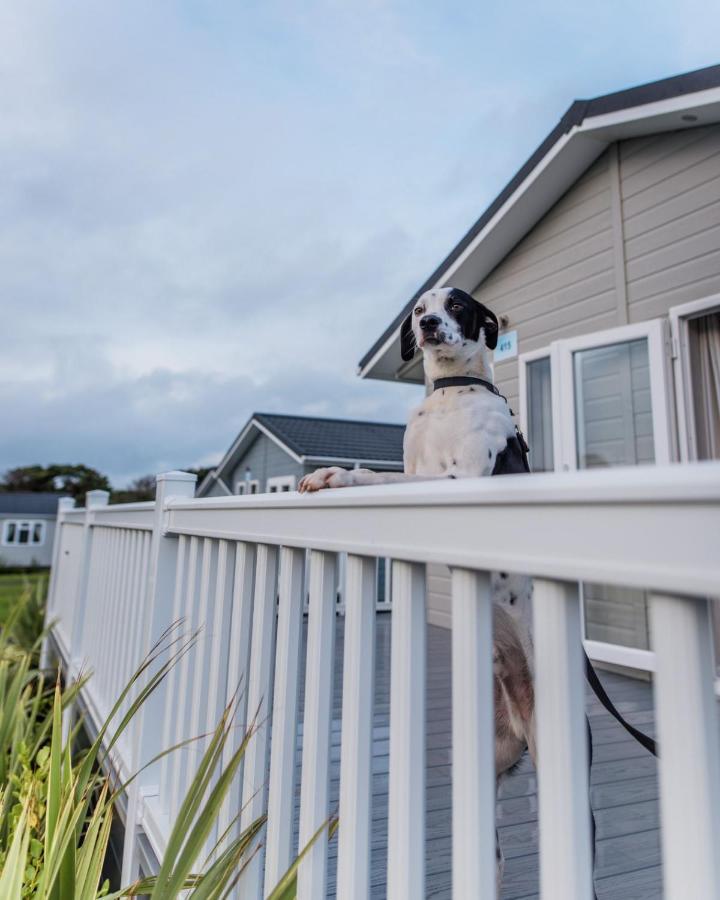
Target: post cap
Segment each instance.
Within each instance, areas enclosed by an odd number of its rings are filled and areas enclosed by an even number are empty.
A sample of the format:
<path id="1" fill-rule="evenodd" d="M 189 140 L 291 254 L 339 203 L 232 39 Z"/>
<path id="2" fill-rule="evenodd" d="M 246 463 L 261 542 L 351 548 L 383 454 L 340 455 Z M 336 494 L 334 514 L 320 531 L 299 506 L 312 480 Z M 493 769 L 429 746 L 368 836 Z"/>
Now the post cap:
<path id="1" fill-rule="evenodd" d="M 171 481 L 178 482 L 190 482 L 195 483 L 197 480 L 197 474 L 176 470 L 167 472 L 158 474 L 156 477 L 157 482 Z"/>
<path id="2" fill-rule="evenodd" d="M 87 492 L 86 493 L 86 508 L 92 507 L 103 506 L 107 505 L 109 500 L 110 492 L 103 490 L 92 490 Z"/>

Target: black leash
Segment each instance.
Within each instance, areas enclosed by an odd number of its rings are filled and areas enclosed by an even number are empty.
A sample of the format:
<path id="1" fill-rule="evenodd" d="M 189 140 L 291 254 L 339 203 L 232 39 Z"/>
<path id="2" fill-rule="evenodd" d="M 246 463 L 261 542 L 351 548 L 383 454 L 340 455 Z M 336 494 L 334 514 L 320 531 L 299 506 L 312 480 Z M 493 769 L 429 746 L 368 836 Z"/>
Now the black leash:
<path id="1" fill-rule="evenodd" d="M 587 654 L 583 650 L 585 661 L 585 669 L 586 677 L 592 689 L 603 706 L 633 738 L 652 754 L 657 757 L 658 755 L 656 741 L 628 723 L 615 706 L 607 694 Z"/>
<path id="2" fill-rule="evenodd" d="M 587 680 L 596 696 L 602 705 L 637 742 L 655 756 L 658 756 L 656 741 L 632 726 L 617 709 L 606 692 L 588 656 L 583 649 L 585 664 L 585 672 Z M 457 387 L 475 385 L 480 385 L 492 393 L 502 398 L 507 404 L 507 399 L 502 395 L 494 384 L 482 378 L 471 376 L 456 376 L 435 380 L 433 387 L 434 391 L 448 387 Z M 516 449 L 517 453 L 521 458 L 524 471 L 530 472 L 528 457 L 529 448 L 519 428 L 515 425 L 516 434 L 515 438 L 519 445 Z M 492 474 L 506 474 L 500 470 L 496 470 Z M 592 745 L 590 741 L 590 752 L 592 755 Z M 515 416 L 511 408 L 510 415 Z"/>

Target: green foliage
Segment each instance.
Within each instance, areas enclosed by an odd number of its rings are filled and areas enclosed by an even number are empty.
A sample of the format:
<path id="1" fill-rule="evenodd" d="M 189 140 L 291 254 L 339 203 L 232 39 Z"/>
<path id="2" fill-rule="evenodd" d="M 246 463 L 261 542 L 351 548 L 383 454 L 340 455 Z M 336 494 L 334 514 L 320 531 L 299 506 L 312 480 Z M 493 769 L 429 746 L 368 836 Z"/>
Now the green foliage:
<path id="1" fill-rule="evenodd" d="M 28 593 L 0 628 L 0 899 L 14 900 L 93 900 L 145 895 L 157 900 L 171 900 L 183 896 L 197 900 L 221 900 L 237 882 L 257 849 L 264 816 L 236 835 L 237 819 L 222 835 L 216 835 L 217 820 L 257 724 L 253 719 L 240 745 L 223 767 L 222 759 L 229 738 L 236 728 L 237 696 L 226 708 L 201 757 L 200 764 L 175 821 L 158 874 L 112 893 L 102 876 L 116 800 L 129 785 L 113 785 L 105 772 L 104 761 L 147 698 L 157 689 L 172 668 L 196 642 L 197 634 L 184 639 L 173 626 L 163 635 L 131 678 L 89 748 L 79 751 L 76 738 L 81 722 L 68 734 L 63 733 L 63 717 L 88 679 L 62 687 L 59 679 L 50 686 L 36 666 L 37 632 L 30 648 L 23 646 L 18 625 L 31 598 Z M 298 862 L 324 830 L 323 826 L 270 895 L 271 900 L 291 900 L 295 897 Z M 165 752 L 173 752 L 192 743 L 187 741 Z M 120 718 L 120 711 L 128 704 L 128 711 Z M 332 833 L 337 823 L 329 822 Z"/>
<path id="2" fill-rule="evenodd" d="M 6 471 L 0 484 L 0 490 L 5 491 L 55 492 L 59 494 L 71 496 L 82 503 L 86 492 L 94 489 L 111 490 L 107 477 L 91 467 L 80 464 L 54 464 L 43 466 L 38 464 L 16 468 Z"/>
<path id="3" fill-rule="evenodd" d="M 156 477 L 151 475 L 146 475 L 132 481 L 128 487 L 124 489 L 111 491 L 110 503 L 127 503 L 154 500 L 156 489 Z"/>

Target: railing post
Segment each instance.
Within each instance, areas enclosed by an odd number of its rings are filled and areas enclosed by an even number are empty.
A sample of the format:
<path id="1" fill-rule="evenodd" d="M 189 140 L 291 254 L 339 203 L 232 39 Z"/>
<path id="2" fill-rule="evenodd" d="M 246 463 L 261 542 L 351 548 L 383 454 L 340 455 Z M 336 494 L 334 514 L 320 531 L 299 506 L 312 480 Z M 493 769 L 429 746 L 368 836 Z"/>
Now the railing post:
<path id="1" fill-rule="evenodd" d="M 88 584 L 92 552 L 94 513 L 96 509 L 107 505 L 109 500 L 109 492 L 102 490 L 93 490 L 86 493 L 85 514 L 83 526 L 82 552 L 77 594 L 75 599 L 71 632 L 69 636 L 69 668 L 68 677 L 72 678 L 77 676 L 81 670 L 83 658 L 83 645 L 82 641 L 86 609 L 88 600 Z"/>
<path id="2" fill-rule="evenodd" d="M 72 497 L 61 497 L 58 501 L 58 508 L 55 526 L 50 577 L 46 599 L 45 622 L 46 628 L 53 619 L 56 590 L 59 576 L 60 560 L 59 555 L 62 542 L 62 533 L 65 516 L 70 509 L 74 508 L 75 502 Z M 46 669 L 50 663 L 49 653 L 50 649 L 49 635 L 47 633 L 42 643 L 40 659 L 40 669 Z"/>
<path id="3" fill-rule="evenodd" d="M 650 598 L 651 635 L 656 657 L 655 694 L 659 756 L 660 804 L 662 829 L 664 896 L 671 898 L 720 898 L 720 856 L 717 849 L 720 836 L 720 760 L 711 640 L 712 632 L 708 600 L 652 594 Z"/>
<path id="4" fill-rule="evenodd" d="M 191 499 L 194 495 L 197 475 L 178 471 L 157 475 L 153 527 L 148 565 L 146 599 L 141 630 L 142 659 L 146 657 L 153 643 L 169 625 L 172 606 L 177 541 L 164 534 L 167 501 L 174 498 Z M 131 755 L 129 767 L 131 776 L 139 770 L 141 758 L 149 759 L 159 751 L 159 735 L 165 696 L 163 684 L 148 699 L 144 706 L 137 712 L 131 726 Z M 137 848 L 137 832 L 140 792 L 145 788 L 149 794 L 149 781 L 157 780 L 156 766 L 143 772 L 141 777 L 134 779 L 129 788 L 126 816 L 122 866 L 122 884 L 129 884 L 136 876 L 138 867 Z M 143 724 L 146 720 L 149 724 L 148 735 L 144 734 Z M 142 689 L 143 679 L 137 687 Z"/>

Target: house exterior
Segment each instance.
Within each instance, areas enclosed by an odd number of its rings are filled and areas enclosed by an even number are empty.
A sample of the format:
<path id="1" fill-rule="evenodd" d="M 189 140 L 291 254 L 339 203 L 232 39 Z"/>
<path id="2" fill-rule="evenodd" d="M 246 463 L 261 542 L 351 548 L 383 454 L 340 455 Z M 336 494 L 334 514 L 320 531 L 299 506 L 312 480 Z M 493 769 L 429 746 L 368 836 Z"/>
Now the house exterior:
<path id="1" fill-rule="evenodd" d="M 294 491 L 301 477 L 321 466 L 361 467 L 393 471 L 402 471 L 404 425 L 314 417 L 259 413 L 254 413 L 216 468 L 208 474 L 196 491 L 198 497 L 223 496 L 237 494 Z"/>
<path id="2" fill-rule="evenodd" d="M 637 465 L 720 458 L 720 65 L 608 95 L 574 102 L 537 150 L 400 312 L 359 363 L 361 377 L 423 383 L 422 357 L 403 363 L 400 354 L 400 325 L 424 290 L 451 284 L 470 292 L 498 315 L 502 328 L 495 358 L 495 380 L 519 418 L 529 441 L 533 471 L 561 471 L 602 466 Z M 587 652 L 597 660 L 643 670 L 649 657 L 647 601 L 643 592 L 583 584 Z M 428 574 L 429 619 L 438 625 L 450 623 L 448 569 L 434 567 Z"/>
<path id="3" fill-rule="evenodd" d="M 25 567 L 49 567 L 51 563 L 55 524 L 60 496 L 54 493 L 32 492 L 0 492 L 0 566 Z"/>

